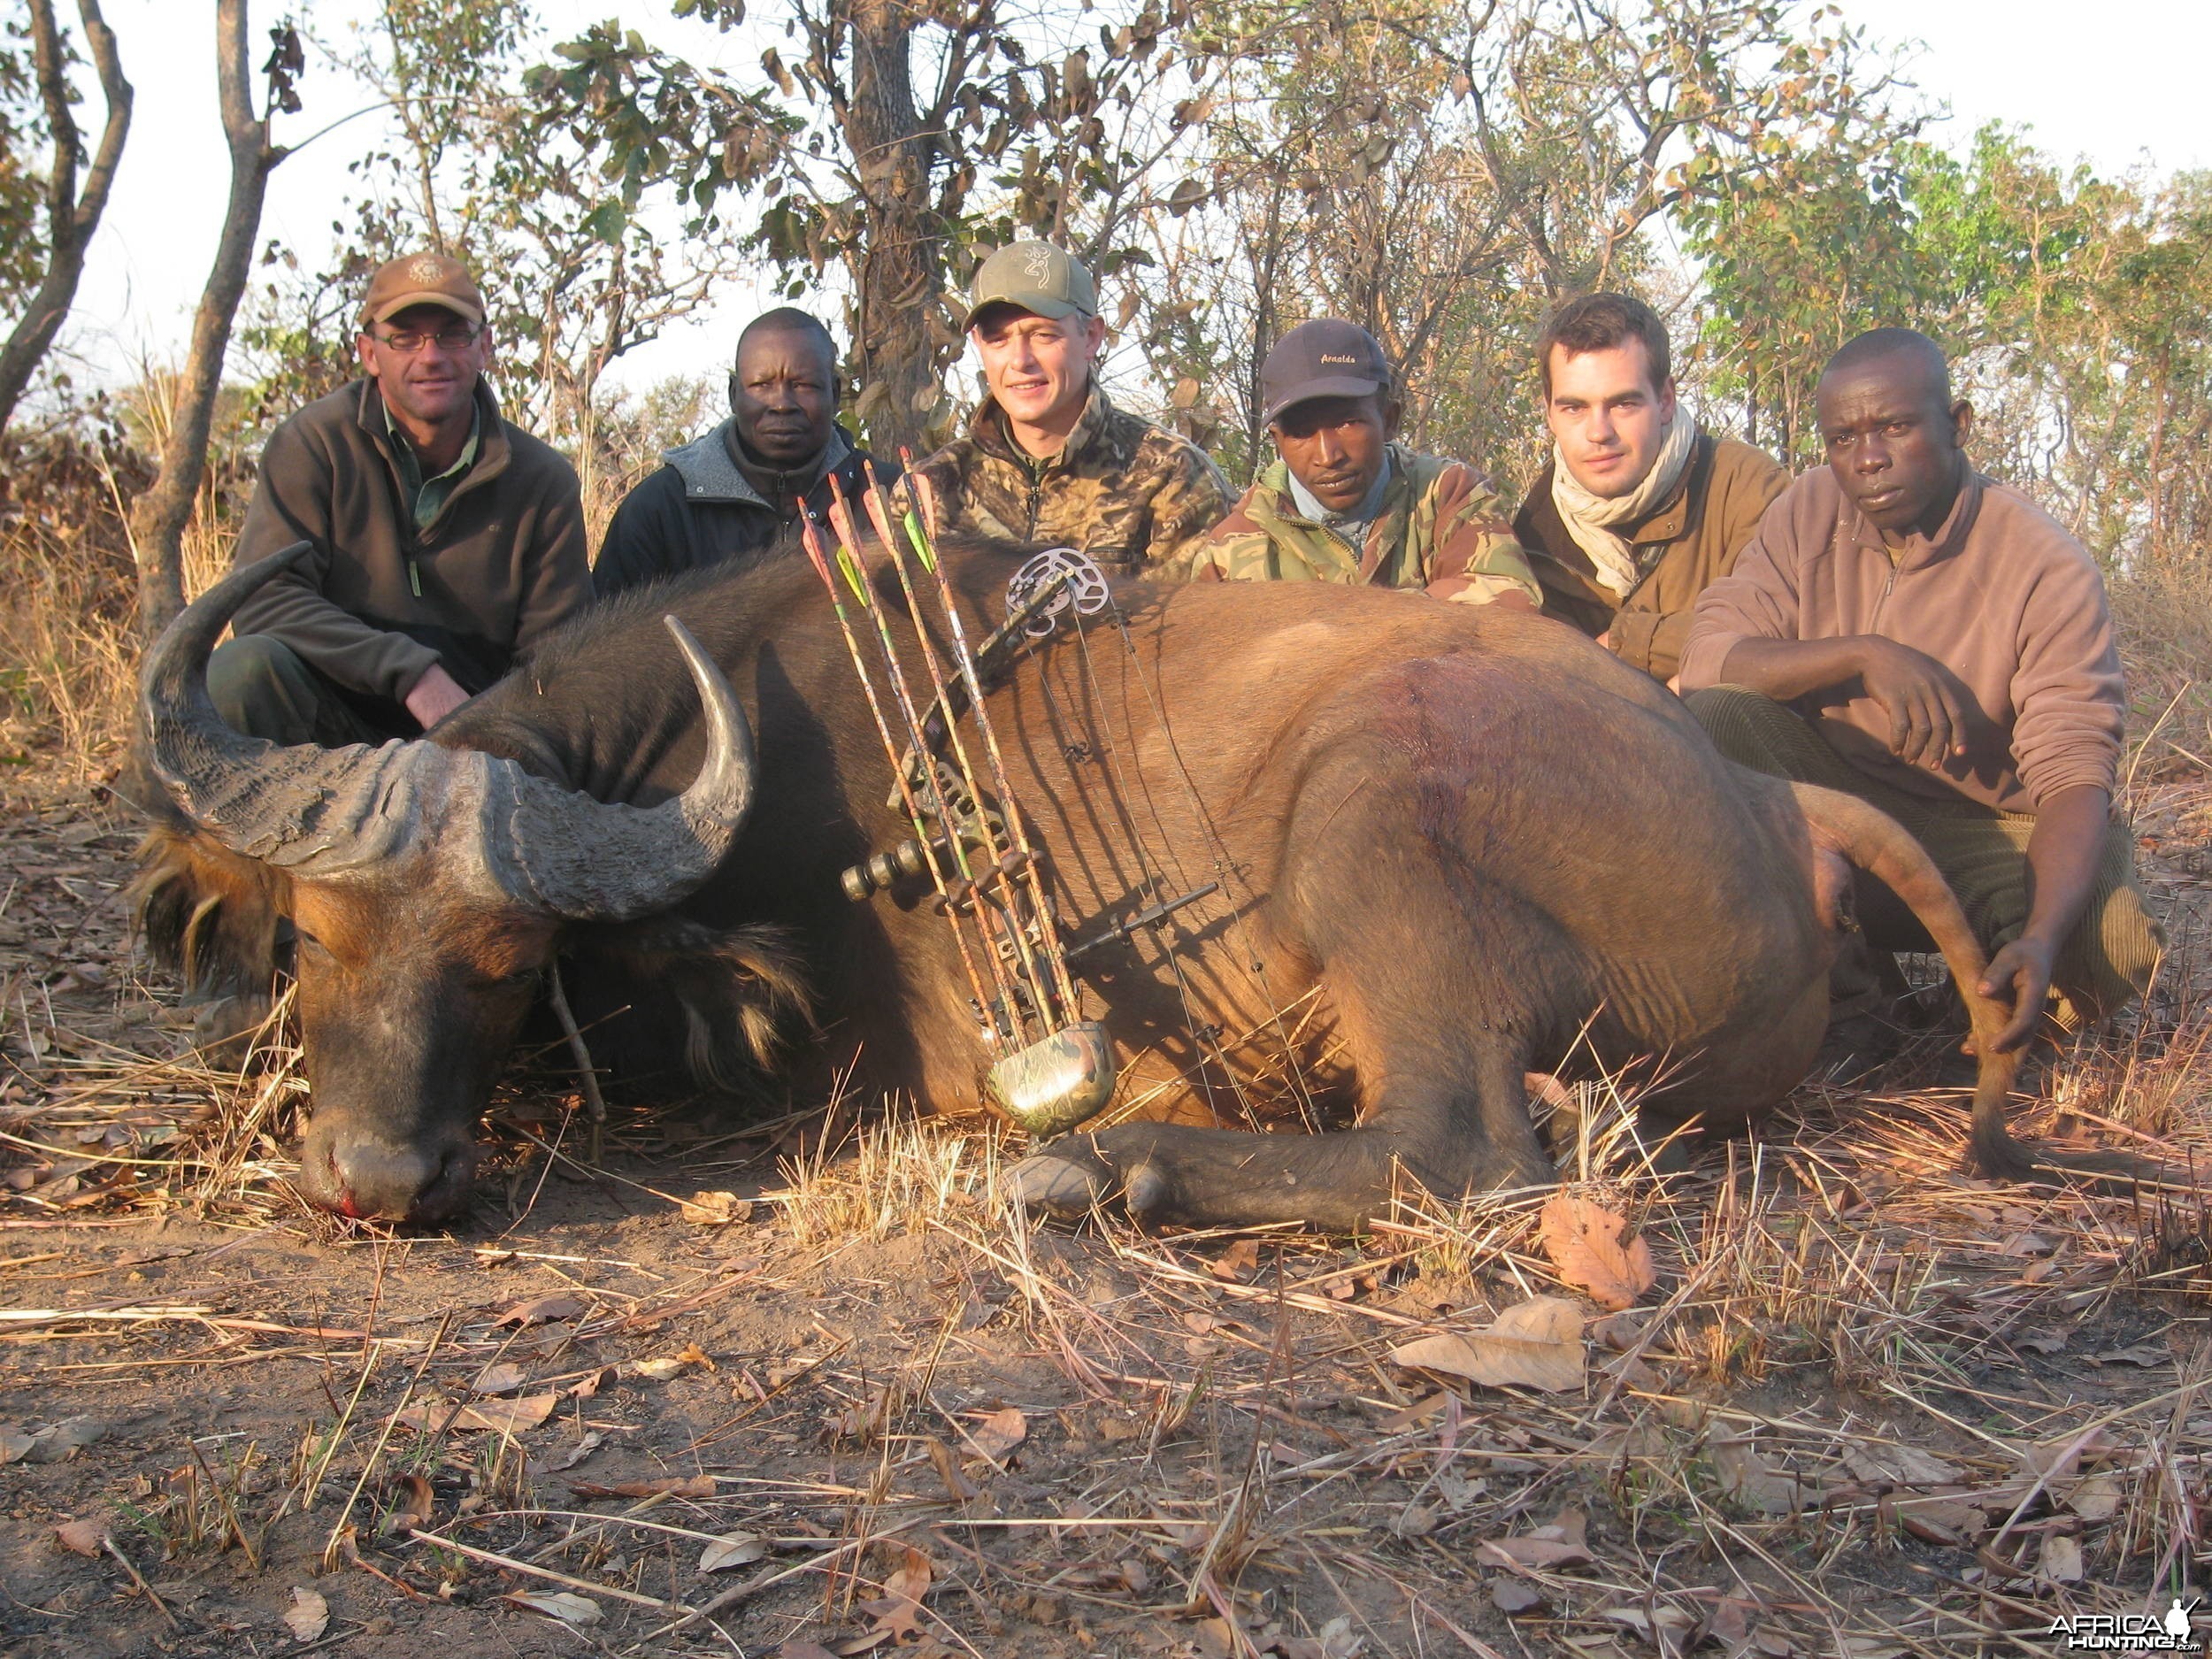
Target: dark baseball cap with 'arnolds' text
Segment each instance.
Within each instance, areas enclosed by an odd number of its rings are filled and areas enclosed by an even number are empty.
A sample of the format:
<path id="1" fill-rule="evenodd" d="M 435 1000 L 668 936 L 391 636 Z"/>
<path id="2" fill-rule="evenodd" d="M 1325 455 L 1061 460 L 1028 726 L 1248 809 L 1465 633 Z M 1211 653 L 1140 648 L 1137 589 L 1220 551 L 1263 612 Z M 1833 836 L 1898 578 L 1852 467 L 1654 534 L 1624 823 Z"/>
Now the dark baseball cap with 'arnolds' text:
<path id="1" fill-rule="evenodd" d="M 1308 322 L 1286 333 L 1266 355 L 1260 373 L 1263 423 L 1272 425 L 1288 408 L 1308 400 L 1330 396 L 1361 396 L 1386 390 L 1392 380 L 1379 342 L 1364 329 L 1342 319 L 1325 319 Z"/>

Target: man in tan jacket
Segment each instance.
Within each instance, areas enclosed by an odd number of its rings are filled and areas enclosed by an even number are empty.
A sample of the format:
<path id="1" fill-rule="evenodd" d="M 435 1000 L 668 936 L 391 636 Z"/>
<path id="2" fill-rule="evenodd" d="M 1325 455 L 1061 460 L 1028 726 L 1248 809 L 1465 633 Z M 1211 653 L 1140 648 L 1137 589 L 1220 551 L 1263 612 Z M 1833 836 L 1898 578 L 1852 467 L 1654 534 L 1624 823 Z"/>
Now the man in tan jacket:
<path id="1" fill-rule="evenodd" d="M 1555 451 L 1513 522 L 1513 531 L 1544 591 L 1544 610 L 1596 638 L 1625 662 L 1666 681 L 1675 676 L 1696 595 L 1730 569 L 1788 477 L 1772 459 L 1747 444 L 1703 433 L 1676 396 L 1665 326 L 1647 305 L 1630 296 L 1597 292 L 1564 303 L 1548 320 L 1535 349 Z"/>
<path id="2" fill-rule="evenodd" d="M 1774 504 L 1732 572 L 1700 596 L 1679 672 L 1687 703 L 1725 755 L 1762 772 L 1847 791 L 1881 807 L 1918 839 L 1955 891 L 1992 959 L 1980 990 L 2016 1005 L 2001 1046 L 2016 1047 L 2032 1034 L 2054 988 L 2062 1031 L 2116 1010 L 2147 986 L 2162 942 L 2135 878 L 2130 831 L 2111 811 L 2125 707 L 2112 621 L 2098 567 L 2077 541 L 2020 493 L 1974 473 L 1963 453 L 1973 411 L 1951 395 L 1945 357 L 1933 342 L 1913 331 L 1885 327 L 1854 339 L 1830 361 L 1816 390 L 1818 419 L 1830 465 L 1799 479 Z M 1885 936 L 1878 913 L 1866 917 L 1870 940 L 1884 949 L 1925 949 L 1911 937 Z"/>

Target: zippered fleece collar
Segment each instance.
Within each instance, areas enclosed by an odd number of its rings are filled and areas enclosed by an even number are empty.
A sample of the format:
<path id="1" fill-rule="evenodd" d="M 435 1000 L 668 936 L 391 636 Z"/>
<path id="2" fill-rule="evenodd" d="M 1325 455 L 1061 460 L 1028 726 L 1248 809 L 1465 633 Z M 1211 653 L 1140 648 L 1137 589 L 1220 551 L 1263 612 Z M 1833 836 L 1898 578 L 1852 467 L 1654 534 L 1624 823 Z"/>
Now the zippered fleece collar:
<path id="1" fill-rule="evenodd" d="M 776 511 L 774 504 L 764 498 L 738 465 L 733 451 L 735 434 L 733 416 L 689 443 L 664 452 L 663 458 L 683 480 L 686 499 L 691 502 L 742 503 Z M 830 438 L 810 479 L 793 495 L 802 498 L 853 453 L 853 443 L 841 426 L 833 424 Z"/>

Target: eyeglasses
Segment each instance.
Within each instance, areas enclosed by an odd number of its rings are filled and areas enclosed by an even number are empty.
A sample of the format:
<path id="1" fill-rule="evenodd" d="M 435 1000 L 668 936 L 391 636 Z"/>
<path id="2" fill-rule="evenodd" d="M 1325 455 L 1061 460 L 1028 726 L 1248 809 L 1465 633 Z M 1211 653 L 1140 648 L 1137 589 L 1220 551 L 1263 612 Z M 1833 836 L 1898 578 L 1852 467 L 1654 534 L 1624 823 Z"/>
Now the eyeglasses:
<path id="1" fill-rule="evenodd" d="M 476 326 L 457 324 L 439 329 L 434 334 L 409 329 L 394 329 L 381 335 L 370 336 L 397 353 L 409 356 L 418 352 L 434 340 L 442 350 L 451 352 L 465 350 L 475 343 L 482 331 Z"/>

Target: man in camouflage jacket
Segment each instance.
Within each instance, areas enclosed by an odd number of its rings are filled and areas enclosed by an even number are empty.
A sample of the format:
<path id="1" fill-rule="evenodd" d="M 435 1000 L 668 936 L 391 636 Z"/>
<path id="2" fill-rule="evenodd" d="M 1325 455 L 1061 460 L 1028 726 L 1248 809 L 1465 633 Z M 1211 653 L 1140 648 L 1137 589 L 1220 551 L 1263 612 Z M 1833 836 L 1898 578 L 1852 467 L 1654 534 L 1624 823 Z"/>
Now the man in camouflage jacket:
<path id="1" fill-rule="evenodd" d="M 1477 472 L 1462 463 L 1417 453 L 1394 442 L 1402 413 L 1379 342 L 1363 328 L 1340 320 L 1321 319 L 1289 332 L 1270 353 L 1261 371 L 1267 425 L 1280 455 L 1186 562 L 1181 573 L 1200 580 L 1320 580 L 1423 589 L 1448 601 L 1535 607 L 1542 596 L 1497 499 Z"/>
<path id="2" fill-rule="evenodd" d="M 1111 574 L 1142 575 L 1181 559 L 1230 505 L 1229 490 L 1213 463 L 1190 442 L 1113 406 L 1093 377 L 1105 331 L 1090 273 L 1064 251 L 1041 242 L 1021 242 L 994 253 L 977 272 L 966 326 L 984 371 L 988 394 L 971 419 L 966 434 L 918 465 L 916 471 L 935 499 L 937 530 L 1078 548 Z"/>

